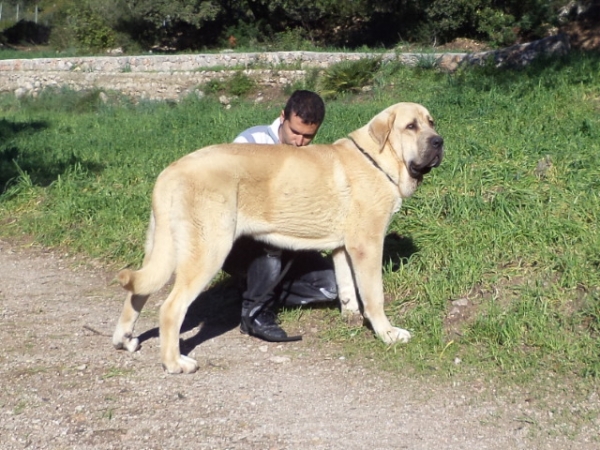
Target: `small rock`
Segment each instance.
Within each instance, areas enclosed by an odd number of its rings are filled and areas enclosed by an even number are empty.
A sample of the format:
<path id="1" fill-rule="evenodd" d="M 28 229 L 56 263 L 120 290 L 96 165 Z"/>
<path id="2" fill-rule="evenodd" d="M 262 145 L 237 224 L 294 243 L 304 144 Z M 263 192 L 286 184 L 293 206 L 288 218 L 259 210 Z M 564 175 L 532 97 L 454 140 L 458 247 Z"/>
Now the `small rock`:
<path id="1" fill-rule="evenodd" d="M 269 361 L 270 361 L 277 364 L 281 364 L 286 363 L 291 361 L 292 360 L 288 357 L 282 356 L 275 356 L 269 359 Z"/>
<path id="2" fill-rule="evenodd" d="M 450 311 L 448 315 L 449 317 L 460 315 L 460 309 L 456 307 L 453 307 Z"/>
<path id="3" fill-rule="evenodd" d="M 452 301 L 452 305 L 455 306 L 461 307 L 465 307 L 469 305 L 469 300 L 466 298 L 462 298 Z"/>

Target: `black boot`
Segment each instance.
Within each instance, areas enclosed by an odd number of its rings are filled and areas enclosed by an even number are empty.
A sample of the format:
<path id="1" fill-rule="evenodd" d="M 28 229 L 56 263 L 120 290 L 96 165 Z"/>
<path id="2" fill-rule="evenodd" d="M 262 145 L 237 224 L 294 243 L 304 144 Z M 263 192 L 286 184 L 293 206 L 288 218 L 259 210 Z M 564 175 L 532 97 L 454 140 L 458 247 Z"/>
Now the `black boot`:
<path id="1" fill-rule="evenodd" d="M 270 342 L 281 342 L 289 340 L 287 334 L 278 324 L 276 318 L 276 313 L 270 308 L 267 305 L 248 300 L 244 300 L 242 304 L 242 311 L 240 329 L 242 333 L 257 337 Z"/>
<path id="2" fill-rule="evenodd" d="M 267 249 L 266 254 L 259 256 L 251 262 L 247 272 L 247 290 L 243 293 L 243 298 L 240 331 L 245 334 L 257 337 L 270 342 L 282 342 L 302 339 L 298 336 L 289 337 L 276 321 L 276 296 L 274 292 L 281 270 L 281 251 Z"/>

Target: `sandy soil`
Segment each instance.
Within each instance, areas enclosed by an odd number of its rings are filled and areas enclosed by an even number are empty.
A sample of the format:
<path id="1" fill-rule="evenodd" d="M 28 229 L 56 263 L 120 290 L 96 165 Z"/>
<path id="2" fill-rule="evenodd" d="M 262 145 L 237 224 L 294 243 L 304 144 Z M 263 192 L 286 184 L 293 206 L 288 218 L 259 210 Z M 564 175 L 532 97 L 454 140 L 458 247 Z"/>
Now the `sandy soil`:
<path id="1" fill-rule="evenodd" d="M 416 379 L 377 370 L 369 361 L 344 359 L 334 344 L 319 342 L 313 330 L 305 330 L 305 339 L 297 343 L 269 344 L 238 333 L 239 303 L 223 287 L 200 297 L 192 307 L 184 325 L 184 348 L 200 362 L 200 370 L 194 375 L 166 376 L 159 363 L 156 306 L 163 296 L 152 297 L 137 326 L 143 347 L 135 354 L 114 350 L 110 339 L 124 296 L 120 288 L 111 283 L 113 274 L 96 265 L 85 264 L 67 255 L 0 241 L 0 449 L 301 449 L 542 449 L 599 449 L 598 395 L 594 393 L 582 402 L 574 402 L 565 391 L 548 401 L 533 401 L 516 386 L 501 394 L 484 382 L 473 384 L 458 380 L 450 382 Z M 209 301 L 221 296 L 223 304 Z"/>

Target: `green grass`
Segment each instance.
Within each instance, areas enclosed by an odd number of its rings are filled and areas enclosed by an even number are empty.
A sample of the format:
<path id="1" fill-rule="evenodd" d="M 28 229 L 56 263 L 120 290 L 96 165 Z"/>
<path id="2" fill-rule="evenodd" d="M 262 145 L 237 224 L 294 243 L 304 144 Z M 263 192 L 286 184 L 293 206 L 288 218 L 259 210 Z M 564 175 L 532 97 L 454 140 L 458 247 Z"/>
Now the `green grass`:
<path id="1" fill-rule="evenodd" d="M 425 67 L 409 68 L 385 62 L 374 76 L 374 90 L 358 95 L 346 95 L 327 102 L 327 115 L 316 142 L 332 142 L 368 122 L 377 112 L 398 101 L 422 102 L 433 114 L 446 143 L 446 157 L 396 215 L 390 227 L 401 239 L 386 245 L 385 280 L 388 313 L 394 323 L 412 331 L 414 338 L 408 345 L 384 346 L 365 328 L 348 327 L 321 310 L 302 314 L 298 321 L 322 316 L 332 324 L 322 338 L 343 342 L 345 353 L 369 355 L 394 370 L 444 374 L 483 373 L 489 378 L 507 378 L 534 381 L 540 372 L 559 376 L 597 379 L 600 375 L 600 245 L 599 233 L 600 197 L 600 57 L 575 53 L 565 59 L 543 60 L 523 70 L 465 69 L 450 75 Z M 231 141 L 240 131 L 255 124 L 270 123 L 283 107 L 279 104 L 253 104 L 251 100 L 237 100 L 228 111 L 211 94 L 201 100 L 192 97 L 180 103 L 131 103 L 115 96 L 105 105 L 94 92 L 83 95 L 66 92 L 48 93 L 35 100 L 17 100 L 10 96 L 0 97 L 0 190 L 0 233 L 4 236 L 27 233 L 43 245 L 64 247 L 115 264 L 140 264 L 153 184 L 158 173 L 172 161 L 197 148 L 214 143 Z M 455 307 L 461 314 L 448 317 Z"/>
<path id="2" fill-rule="evenodd" d="M 94 56 L 90 53 L 75 49 L 71 49 L 60 51 L 58 51 L 46 46 L 42 46 L 38 47 L 33 47 L 27 50 L 13 49 L 6 47 L 0 49 L 0 60 L 17 59 L 51 58 L 75 57 L 88 56 Z M 99 55 L 104 57 L 104 54 Z"/>

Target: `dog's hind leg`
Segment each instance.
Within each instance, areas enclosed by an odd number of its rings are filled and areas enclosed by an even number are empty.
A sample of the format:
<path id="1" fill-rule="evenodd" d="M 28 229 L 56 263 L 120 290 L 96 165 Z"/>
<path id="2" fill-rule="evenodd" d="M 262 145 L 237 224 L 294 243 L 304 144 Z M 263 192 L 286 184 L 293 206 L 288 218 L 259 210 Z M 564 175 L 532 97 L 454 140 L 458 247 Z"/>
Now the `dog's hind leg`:
<path id="1" fill-rule="evenodd" d="M 118 349 L 125 349 L 131 352 L 137 351 L 139 344 L 139 340 L 133 336 L 135 324 L 150 294 L 158 290 L 167 282 L 173 271 L 174 265 L 174 251 L 170 234 L 170 228 L 167 223 L 160 227 L 156 227 L 155 214 L 152 213 L 150 219 L 146 240 L 144 261 L 141 270 L 137 271 L 126 269 L 121 271 L 118 275 L 118 280 L 128 291 L 121 314 L 112 337 L 114 347 Z M 155 246 L 155 237 L 160 238 L 161 245 Z"/>
<path id="2" fill-rule="evenodd" d="M 205 288 L 220 269 L 232 245 L 223 245 L 227 248 L 216 249 L 213 247 L 211 252 L 206 252 L 200 255 L 191 253 L 185 256 L 185 259 L 178 264 L 174 286 L 168 297 L 160 308 L 159 325 L 161 359 L 165 370 L 169 373 L 192 373 L 196 371 L 198 366 L 195 360 L 180 353 L 179 340 L 180 330 L 189 306 Z"/>
<path id="3" fill-rule="evenodd" d="M 135 352 L 139 347 L 139 340 L 133 337 L 133 330 L 140 313 L 149 297 L 149 295 L 136 295 L 130 292 L 127 295 L 122 312 L 113 335 L 113 344 L 116 349 L 125 349 L 131 352 Z"/>

